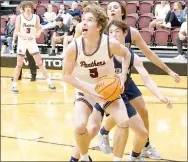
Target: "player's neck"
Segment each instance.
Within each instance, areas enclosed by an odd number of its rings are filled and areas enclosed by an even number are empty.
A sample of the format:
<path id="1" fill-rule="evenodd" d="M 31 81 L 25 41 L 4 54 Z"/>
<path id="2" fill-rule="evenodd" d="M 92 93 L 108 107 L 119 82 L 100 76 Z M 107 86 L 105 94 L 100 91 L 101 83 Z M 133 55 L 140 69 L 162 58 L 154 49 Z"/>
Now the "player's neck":
<path id="1" fill-rule="evenodd" d="M 91 47 L 96 46 L 98 43 L 101 37 L 101 36 L 102 35 L 98 34 L 93 37 L 88 38 L 84 38 L 85 45 Z"/>
<path id="2" fill-rule="evenodd" d="M 125 41 L 120 41 L 120 44 L 125 45 Z"/>
<path id="3" fill-rule="evenodd" d="M 30 18 L 32 15 L 32 13 L 25 13 L 24 11 L 23 15 L 26 17 Z"/>

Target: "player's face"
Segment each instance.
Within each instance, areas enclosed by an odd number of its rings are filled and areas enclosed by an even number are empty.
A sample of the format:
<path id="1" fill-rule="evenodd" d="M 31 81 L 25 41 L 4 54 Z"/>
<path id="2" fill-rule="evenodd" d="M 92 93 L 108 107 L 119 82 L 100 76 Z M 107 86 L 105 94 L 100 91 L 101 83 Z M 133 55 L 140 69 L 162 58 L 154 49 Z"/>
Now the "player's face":
<path id="1" fill-rule="evenodd" d="M 121 20 L 122 20 L 122 12 L 120 4 L 117 2 L 112 2 L 108 4 L 107 9 L 107 14 L 110 20 L 116 20 L 114 19 L 118 20 L 116 19 Z"/>
<path id="2" fill-rule="evenodd" d="M 82 36 L 85 37 L 90 35 L 92 36 L 97 33 L 99 33 L 100 29 L 101 29 L 98 25 L 96 21 L 96 19 L 93 14 L 88 12 L 89 13 L 85 13 L 82 18 Z"/>
<path id="3" fill-rule="evenodd" d="M 114 38 L 119 41 L 119 42 L 123 44 L 124 42 L 126 33 L 123 33 L 123 30 L 120 28 L 114 25 L 112 25 L 109 29 L 109 37 Z"/>
<path id="4" fill-rule="evenodd" d="M 25 6 L 24 12 L 25 11 L 27 13 L 31 13 L 32 11 L 31 7 L 29 6 Z"/>

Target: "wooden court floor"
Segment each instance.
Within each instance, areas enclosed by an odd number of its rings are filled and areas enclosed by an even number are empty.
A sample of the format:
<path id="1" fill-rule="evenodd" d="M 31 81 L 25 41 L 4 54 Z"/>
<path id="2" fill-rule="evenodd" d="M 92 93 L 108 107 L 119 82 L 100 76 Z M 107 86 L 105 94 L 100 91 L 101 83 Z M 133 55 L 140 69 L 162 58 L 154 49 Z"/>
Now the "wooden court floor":
<path id="1" fill-rule="evenodd" d="M 20 94 L 16 95 L 10 92 L 11 82 L 10 78 L 13 73 L 13 69 L 9 68 L 1 68 L 1 161 L 69 161 L 74 143 L 74 125 L 73 112 L 74 92 L 73 88 L 57 80 L 53 81 L 57 88 L 55 92 L 49 90 L 45 81 L 41 79 L 41 75 L 39 72 L 37 82 L 32 82 L 28 79 L 29 71 L 24 69 L 22 81 L 19 81 L 18 87 L 19 85 Z M 187 81 L 187 77 L 181 77 L 181 83 L 177 84 L 168 76 L 160 76 L 152 75 L 153 80 L 158 84 L 162 93 L 170 98 L 174 104 L 172 109 L 167 109 L 165 105 L 160 103 L 144 86 L 138 75 L 134 74 L 133 78 L 138 85 L 143 94 L 149 112 L 150 126 L 150 139 L 152 144 L 165 160 L 182 161 L 187 161 Z M 106 155 L 99 151 L 90 149 L 89 152 L 94 161 L 113 161 L 113 155 Z M 127 160 L 129 152 L 131 151 L 133 138 L 133 133 L 130 131 L 129 139 L 125 150 L 125 154 L 122 160 Z M 52 78 L 56 79 L 60 78 L 60 71 L 49 70 Z M 97 137 L 92 142 L 90 148 L 91 148 L 97 145 Z M 112 141 L 114 130 L 110 134 L 110 142 L 112 145 Z"/>

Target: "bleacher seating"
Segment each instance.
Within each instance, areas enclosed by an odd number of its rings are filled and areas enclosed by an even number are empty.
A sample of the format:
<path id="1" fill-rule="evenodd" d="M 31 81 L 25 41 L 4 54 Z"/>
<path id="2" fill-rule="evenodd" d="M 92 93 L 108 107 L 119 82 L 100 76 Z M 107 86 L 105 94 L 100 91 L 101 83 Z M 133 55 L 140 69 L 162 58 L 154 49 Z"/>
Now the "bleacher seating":
<path id="1" fill-rule="evenodd" d="M 127 13 L 130 14 L 137 13 L 137 10 L 139 5 L 139 1 L 126 1 L 126 3 Z"/>
<path id="2" fill-rule="evenodd" d="M 153 6 L 153 2 L 151 1 L 140 1 L 139 6 L 139 14 L 141 15 L 147 13 L 151 13 L 152 11 Z"/>
<path id="3" fill-rule="evenodd" d="M 44 4 L 37 4 L 36 9 L 36 13 L 42 16 L 44 16 L 44 14 L 47 10 L 47 6 Z"/>
<path id="4" fill-rule="evenodd" d="M 165 49 L 167 45 L 170 50 L 170 48 L 175 46 L 176 44 L 176 40 L 175 40 L 179 31 L 179 28 L 174 30 L 172 29 L 167 30 L 165 29 L 159 29 L 155 31 L 148 29 L 150 23 L 153 19 L 154 15 L 153 16 L 156 5 L 160 3 L 160 1 L 131 1 L 125 0 L 122 2 L 126 3 L 127 12 L 128 14 L 126 18 L 126 22 L 132 27 L 134 27 L 138 29 L 145 42 L 150 46 L 154 46 L 155 47 L 160 46 L 164 46 Z M 47 10 L 47 6 L 49 2 L 48 0 L 37 0 L 35 1 L 36 7 L 36 13 L 41 15 L 42 17 Z M 40 45 L 44 44 L 49 46 L 50 48 L 50 44 L 51 36 L 53 31 L 47 31 L 43 33 L 42 33 L 40 38 L 36 40 Z M 4 15 L 6 16 L 1 16 L 1 35 L 3 35 L 6 24 L 8 20 L 8 15 Z M 53 8 L 53 12 L 58 13 L 60 3 L 54 3 L 52 4 Z M 16 14 L 19 14 L 19 5 L 16 5 L 16 8 L 11 2 L 9 7 L 14 6 L 14 10 Z M 108 1 L 103 1 L 100 3 L 102 7 L 106 9 L 107 3 L 108 5 Z M 71 6 L 66 4 L 65 7 L 66 10 L 70 9 Z M 170 0 L 172 1 L 169 1 L 171 6 L 172 7 L 175 1 Z M 187 6 L 188 2 L 186 2 L 185 6 Z M 6 5 L 5 10 L 7 7 Z"/>
<path id="5" fill-rule="evenodd" d="M 176 39 L 178 36 L 178 34 L 180 30 L 180 28 L 176 28 L 176 29 L 171 31 L 170 34 L 173 46 L 174 45 L 176 45 Z"/>
<path id="6" fill-rule="evenodd" d="M 153 14 L 151 13 L 146 13 L 141 15 L 140 15 L 138 19 L 138 27 L 139 29 L 148 28 L 149 26 L 149 25 L 153 19 Z"/>
<path id="7" fill-rule="evenodd" d="M 136 27 L 138 19 L 138 14 L 136 13 L 132 13 L 134 14 L 128 14 L 125 21 L 126 21 L 126 23 L 130 25 L 132 27 Z"/>
<path id="8" fill-rule="evenodd" d="M 146 43 L 148 45 L 153 45 L 154 44 L 154 40 L 153 36 L 154 30 L 148 28 L 144 28 L 140 30 L 140 33 L 143 39 Z"/>
<path id="9" fill-rule="evenodd" d="M 169 45 L 169 40 L 170 30 L 162 29 L 158 29 L 154 32 L 154 36 L 156 45 L 165 46 Z"/>
<path id="10" fill-rule="evenodd" d="M 8 21 L 8 17 L 6 16 L 2 16 L 1 19 L 1 35 L 4 35 L 5 28 Z"/>

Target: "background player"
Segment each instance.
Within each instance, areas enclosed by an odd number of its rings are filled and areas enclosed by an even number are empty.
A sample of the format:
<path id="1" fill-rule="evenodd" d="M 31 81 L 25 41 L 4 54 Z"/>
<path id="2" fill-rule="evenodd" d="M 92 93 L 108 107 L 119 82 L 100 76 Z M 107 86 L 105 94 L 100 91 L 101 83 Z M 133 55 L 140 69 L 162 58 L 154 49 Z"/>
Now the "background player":
<path id="1" fill-rule="evenodd" d="M 52 83 L 50 79 L 46 69 L 43 64 L 42 61 L 41 57 L 39 53 L 39 49 L 37 44 L 36 42 L 36 38 L 39 38 L 41 33 L 40 26 L 40 21 L 38 16 L 32 13 L 32 11 L 34 8 L 34 6 L 32 2 L 28 1 L 24 1 L 22 2 L 21 2 L 20 6 L 23 10 L 23 14 L 21 14 L 17 17 L 16 22 L 16 26 L 15 30 L 17 37 L 18 35 L 17 58 L 17 65 L 14 72 L 14 76 L 12 90 L 14 93 L 18 93 L 19 92 L 17 88 L 17 81 L 20 74 L 20 71 L 23 65 L 24 55 L 25 57 L 26 50 L 28 50 L 31 55 L 33 55 L 35 61 L 41 71 L 47 80 L 50 89 L 56 89 L 56 88 Z"/>
<path id="2" fill-rule="evenodd" d="M 36 81 L 37 69 L 35 61 L 32 55 L 30 55 L 28 50 L 26 50 L 26 55 L 28 59 L 30 71 L 31 71 L 31 81 Z M 16 31 L 14 31 L 12 45 L 14 50 L 15 46 L 15 42 L 17 37 L 16 35 Z M 22 76 L 22 70 L 21 68 L 20 74 L 18 80 L 21 80 Z M 20 8 L 20 12 L 22 15 L 23 11 L 22 7 L 20 7 Z M 11 80 L 13 81 L 13 77 Z"/>

